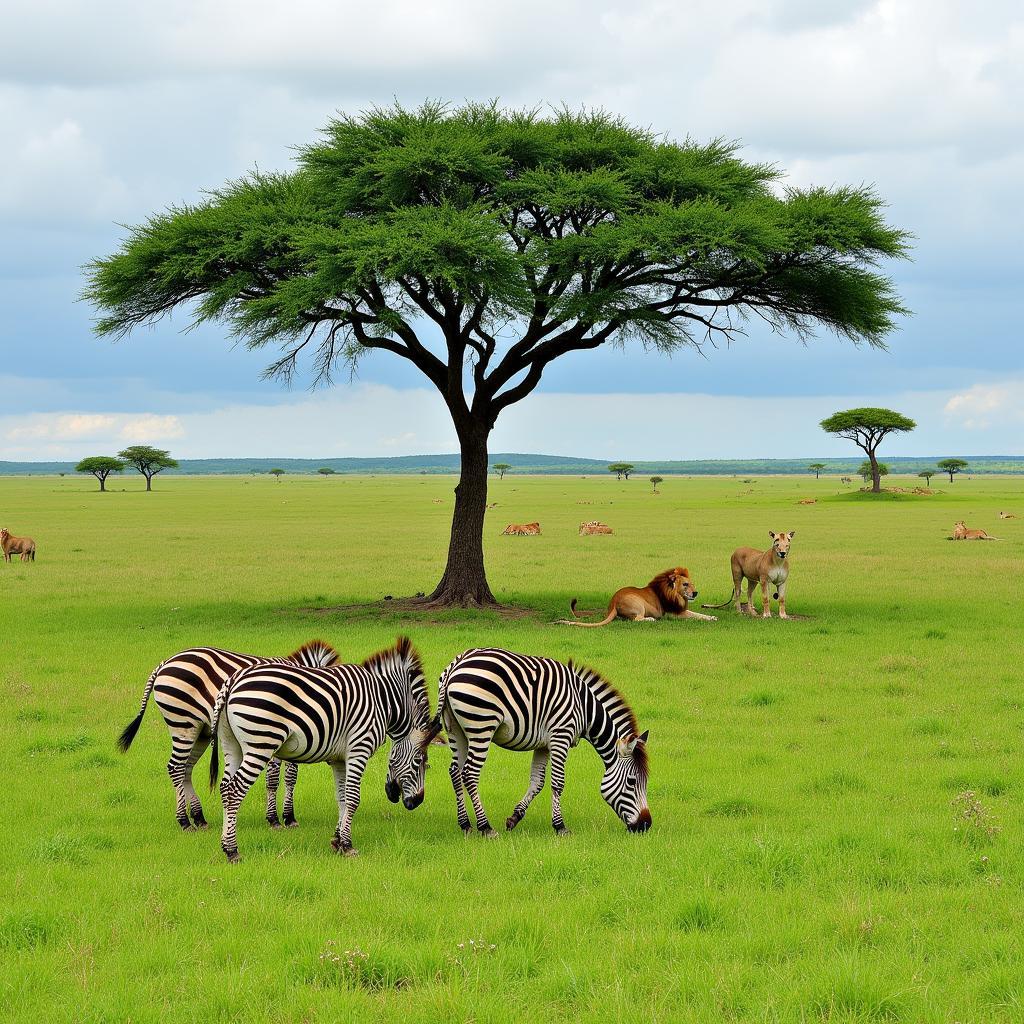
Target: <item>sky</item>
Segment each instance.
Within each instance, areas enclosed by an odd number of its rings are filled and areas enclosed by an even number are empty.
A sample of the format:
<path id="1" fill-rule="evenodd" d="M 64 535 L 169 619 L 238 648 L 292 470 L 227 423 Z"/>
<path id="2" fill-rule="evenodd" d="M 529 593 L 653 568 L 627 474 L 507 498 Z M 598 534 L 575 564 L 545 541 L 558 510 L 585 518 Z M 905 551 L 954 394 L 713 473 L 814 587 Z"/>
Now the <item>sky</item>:
<path id="1" fill-rule="evenodd" d="M 822 335 L 805 344 L 755 328 L 728 347 L 656 357 L 634 347 L 576 354 L 552 364 L 538 393 L 501 415 L 491 450 L 645 459 L 835 456 L 849 454 L 849 444 L 821 433 L 817 421 L 839 408 L 883 404 L 917 419 L 917 431 L 886 443 L 888 455 L 1024 454 L 1024 361 L 1021 321 L 1024 152 L 1024 8 L 997 0 L 976 7 L 951 0 L 694 0 L 690 3 L 521 0 L 517 5 L 392 2 L 186 0 L 172 5 L 38 0 L 32 4 L 4 4 L 0 52 L 0 305 L 0 460 L 73 459 L 148 442 L 182 457 L 316 457 L 432 453 L 456 450 L 455 435 L 440 399 L 410 365 L 383 352 L 365 358 L 355 379 L 313 392 L 259 379 L 272 352 L 248 352 L 212 324 L 187 334 L 185 314 L 116 343 L 92 335 L 92 310 L 79 299 L 84 263 L 115 251 L 124 227 L 254 169 L 288 169 L 296 146 L 313 140 L 334 113 L 390 103 L 497 98 L 509 106 L 599 106 L 675 139 L 736 139 L 746 160 L 775 162 L 793 186 L 871 183 L 887 201 L 889 221 L 915 234 L 913 259 L 888 267 L 912 316 L 901 319 L 884 353 Z"/>

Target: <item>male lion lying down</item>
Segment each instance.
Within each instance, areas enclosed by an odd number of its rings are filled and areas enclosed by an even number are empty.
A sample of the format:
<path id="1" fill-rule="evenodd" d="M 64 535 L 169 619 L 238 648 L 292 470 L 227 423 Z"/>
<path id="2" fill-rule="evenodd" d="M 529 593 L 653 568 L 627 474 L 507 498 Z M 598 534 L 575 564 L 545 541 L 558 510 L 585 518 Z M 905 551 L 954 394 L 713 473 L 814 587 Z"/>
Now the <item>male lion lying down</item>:
<path id="1" fill-rule="evenodd" d="M 958 521 L 955 525 L 952 539 L 957 540 L 999 540 L 989 535 L 984 529 L 977 529 L 967 528 L 964 521 Z"/>
<path id="2" fill-rule="evenodd" d="M 618 617 L 639 621 L 654 621 L 668 615 L 684 618 L 717 621 L 717 617 L 703 614 L 689 610 L 688 603 L 697 597 L 698 592 L 693 586 L 687 568 L 675 567 L 660 573 L 645 588 L 625 587 L 616 592 L 609 603 L 606 618 L 597 622 L 580 621 L 576 615 L 577 599 L 573 599 L 570 605 L 574 620 L 558 620 L 558 623 L 590 628 L 607 625 Z"/>

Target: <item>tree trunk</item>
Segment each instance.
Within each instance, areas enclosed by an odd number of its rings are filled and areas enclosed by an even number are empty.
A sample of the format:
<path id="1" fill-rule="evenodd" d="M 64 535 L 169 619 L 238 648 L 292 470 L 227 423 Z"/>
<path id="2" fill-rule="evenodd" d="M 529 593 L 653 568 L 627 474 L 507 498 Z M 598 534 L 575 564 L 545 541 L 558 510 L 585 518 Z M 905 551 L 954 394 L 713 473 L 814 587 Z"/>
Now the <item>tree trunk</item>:
<path id="1" fill-rule="evenodd" d="M 949 474 L 950 481 L 951 485 L 954 481 L 954 475 L 951 471 Z"/>
<path id="2" fill-rule="evenodd" d="M 872 484 L 872 493 L 880 493 L 880 474 L 875 452 L 871 449 L 868 453 L 871 466 Z"/>
<path id="3" fill-rule="evenodd" d="M 151 484 L 152 478 L 151 474 L 145 474 L 146 478 L 146 484 L 147 484 L 146 488 L 147 492 L 152 490 Z"/>
<path id="4" fill-rule="evenodd" d="M 490 589 L 486 578 L 483 549 L 483 530 L 487 499 L 488 469 L 488 455 L 487 444 L 489 428 L 482 423 L 473 423 L 460 431 L 461 470 L 459 483 L 455 489 L 455 502 L 447 564 L 441 581 L 424 603 L 437 606 L 496 606 L 497 602 Z"/>
<path id="5" fill-rule="evenodd" d="M 100 487 L 100 491 L 103 492 L 105 491 L 105 482 L 106 476 L 98 476 Z"/>

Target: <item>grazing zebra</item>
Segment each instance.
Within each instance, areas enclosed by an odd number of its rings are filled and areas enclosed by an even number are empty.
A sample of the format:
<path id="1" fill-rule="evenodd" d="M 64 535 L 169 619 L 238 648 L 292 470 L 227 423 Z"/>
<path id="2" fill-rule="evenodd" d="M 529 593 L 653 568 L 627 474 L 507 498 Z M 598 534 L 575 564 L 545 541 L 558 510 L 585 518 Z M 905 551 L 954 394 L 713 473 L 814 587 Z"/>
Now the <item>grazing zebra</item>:
<path id="1" fill-rule="evenodd" d="M 622 696 L 596 672 L 578 665 L 511 653 L 500 649 L 477 649 L 464 652 L 445 669 L 440 682 L 438 717 L 442 719 L 453 755 L 449 770 L 455 792 L 460 827 L 468 834 L 471 827 L 462 792 L 465 787 L 473 804 L 477 827 L 485 835 L 494 836 L 479 795 L 479 778 L 491 742 L 510 750 L 533 750 L 529 788 L 505 822 L 510 831 L 524 818 L 528 807 L 544 785 L 545 772 L 550 759 L 552 795 L 552 824 L 557 834 L 567 834 L 560 807 L 567 753 L 582 737 L 592 744 L 605 764 L 600 793 L 632 833 L 649 830 L 652 821 L 646 798 L 648 767 L 646 747 L 648 732 L 639 734 L 636 718 Z"/>
<path id="2" fill-rule="evenodd" d="M 340 819 L 330 845 L 348 856 L 355 855 L 351 835 L 352 818 L 359 804 L 361 780 L 368 760 L 388 736 L 394 741 L 388 767 L 389 786 L 398 785 L 405 807 L 411 811 L 422 802 L 428 745 L 440 726 L 431 716 L 422 663 L 407 637 L 400 637 L 394 648 L 377 653 L 360 665 L 343 664 L 324 669 L 285 665 L 258 665 L 240 670 L 227 682 L 217 699 L 213 722 L 214 741 L 210 778 L 212 788 L 218 776 L 218 747 L 224 749 L 225 773 L 220 789 L 224 810 L 222 847 L 230 862 L 238 861 L 236 822 L 238 809 L 249 788 L 273 756 L 302 763 L 328 762 L 334 773 Z"/>
<path id="3" fill-rule="evenodd" d="M 139 729 L 151 695 L 155 692 L 155 701 L 171 734 L 172 750 L 167 769 L 176 793 L 176 819 L 184 831 L 201 829 L 207 826 L 200 801 L 192 783 L 192 770 L 210 743 L 214 705 L 221 687 L 238 669 L 257 664 L 289 663 L 325 667 L 337 663 L 338 655 L 334 648 L 322 641 L 311 641 L 285 658 L 265 658 L 208 647 L 188 649 L 166 660 L 156 667 L 147 681 L 138 715 L 122 732 L 116 744 L 123 753 L 128 751 Z M 267 821 L 273 827 L 278 827 L 277 794 L 280 776 L 280 763 L 275 760 L 267 772 Z M 292 800 L 298 768 L 289 764 L 285 774 L 284 824 L 289 827 L 296 825 Z"/>

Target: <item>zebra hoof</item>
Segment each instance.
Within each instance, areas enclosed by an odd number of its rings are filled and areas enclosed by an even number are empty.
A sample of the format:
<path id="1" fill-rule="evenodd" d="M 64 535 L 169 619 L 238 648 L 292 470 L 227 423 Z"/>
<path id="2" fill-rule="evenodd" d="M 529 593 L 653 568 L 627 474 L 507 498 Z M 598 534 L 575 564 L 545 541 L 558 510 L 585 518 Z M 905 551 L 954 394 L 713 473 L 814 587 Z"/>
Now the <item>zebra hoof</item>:
<path id="1" fill-rule="evenodd" d="M 468 822 L 465 824 L 460 823 L 460 827 L 465 837 L 469 837 L 471 835 L 473 830 L 470 824 Z"/>
<path id="2" fill-rule="evenodd" d="M 228 863 L 233 864 L 239 863 L 241 859 L 237 849 L 233 851 L 226 851 Z"/>
<path id="3" fill-rule="evenodd" d="M 514 829 L 521 819 L 514 815 L 511 816 L 506 819 L 506 830 L 511 831 Z"/>
<path id="4" fill-rule="evenodd" d="M 561 837 L 568 836 L 572 836 L 571 830 L 563 826 L 563 827 L 555 829 L 555 834 Z"/>
<path id="5" fill-rule="evenodd" d="M 353 847 L 343 848 L 343 856 L 350 858 L 359 856 L 358 850 Z"/>
<path id="6" fill-rule="evenodd" d="M 480 830 L 481 835 L 486 838 L 491 839 L 497 838 L 499 834 L 498 832 L 489 826 L 486 827 L 481 829 Z"/>
<path id="7" fill-rule="evenodd" d="M 280 821 L 274 821 L 272 822 L 268 821 L 269 827 L 273 830 L 280 830 L 282 827 Z"/>
<path id="8" fill-rule="evenodd" d="M 340 852 L 342 848 L 340 837 L 336 834 L 332 837 L 330 845 L 335 852 Z"/>
<path id="9" fill-rule="evenodd" d="M 209 826 L 205 820 L 194 821 L 193 828 L 194 831 L 207 831 Z"/>
<path id="10" fill-rule="evenodd" d="M 284 823 L 284 827 L 289 828 L 294 828 L 298 827 L 298 823 L 296 819 L 292 818 L 290 819 L 285 819 Z"/>

